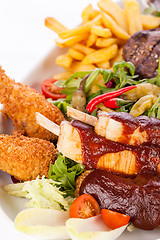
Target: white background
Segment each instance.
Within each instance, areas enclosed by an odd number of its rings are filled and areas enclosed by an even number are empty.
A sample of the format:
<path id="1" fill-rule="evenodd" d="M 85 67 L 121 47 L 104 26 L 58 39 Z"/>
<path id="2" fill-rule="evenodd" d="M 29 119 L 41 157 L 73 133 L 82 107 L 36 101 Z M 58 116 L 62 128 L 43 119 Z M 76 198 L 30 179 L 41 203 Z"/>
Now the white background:
<path id="1" fill-rule="evenodd" d="M 0 64 L 6 71 L 10 76 L 15 78 L 17 82 L 18 81 L 22 81 L 28 73 L 32 71 L 36 65 L 55 45 L 54 40 L 57 35 L 51 30 L 44 26 L 44 22 L 46 16 L 54 17 L 60 21 L 69 28 L 78 25 L 81 21 L 81 14 L 82 10 L 87 4 L 91 2 L 95 4 L 98 1 L 92 0 L 24 0 L 0 0 Z"/>

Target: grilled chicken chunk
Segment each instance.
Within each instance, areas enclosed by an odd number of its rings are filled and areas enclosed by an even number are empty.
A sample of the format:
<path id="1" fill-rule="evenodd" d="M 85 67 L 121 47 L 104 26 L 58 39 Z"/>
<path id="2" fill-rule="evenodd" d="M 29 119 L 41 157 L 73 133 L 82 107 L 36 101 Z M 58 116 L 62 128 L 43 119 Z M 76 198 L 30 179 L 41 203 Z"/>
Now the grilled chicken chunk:
<path id="1" fill-rule="evenodd" d="M 160 171 L 160 148 L 151 147 L 146 145 L 135 146 L 127 145 L 109 140 L 103 137 L 98 135 L 94 132 L 92 127 L 81 122 L 75 120 L 70 123 L 66 121 L 62 122 L 60 128 L 60 133 L 57 146 L 58 150 L 65 156 L 85 165 L 87 169 L 91 169 L 96 168 L 105 169 L 109 170 L 113 172 L 117 172 L 131 175 L 136 174 L 140 171 L 146 166 L 152 170 L 156 170 Z"/>
<path id="2" fill-rule="evenodd" d="M 108 113 L 104 112 L 99 112 L 98 117 L 98 119 L 95 125 L 95 132 L 99 135 L 103 136 L 107 139 L 114 141 L 132 145 L 139 145 L 146 142 L 150 144 L 160 145 L 160 120 L 156 118 L 150 118 L 146 116 L 135 117 L 130 114 L 123 112 L 112 112 Z"/>

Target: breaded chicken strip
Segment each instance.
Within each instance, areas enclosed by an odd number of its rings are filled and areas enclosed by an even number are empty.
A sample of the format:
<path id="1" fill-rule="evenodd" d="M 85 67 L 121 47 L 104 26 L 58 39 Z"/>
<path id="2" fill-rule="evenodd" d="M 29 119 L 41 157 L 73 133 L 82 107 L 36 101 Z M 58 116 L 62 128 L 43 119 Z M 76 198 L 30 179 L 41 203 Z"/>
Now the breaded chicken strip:
<path id="1" fill-rule="evenodd" d="M 41 113 L 52 121 L 59 125 L 64 117 L 62 113 L 58 108 L 48 101 L 47 101 L 43 95 L 24 85 L 20 83 L 17 83 L 13 80 L 6 76 L 5 71 L 0 68 L 0 103 L 2 103 L 4 107 L 4 112 L 7 116 L 13 120 L 14 127 L 19 130 L 23 131 L 26 136 L 40 138 L 48 140 L 52 140 L 56 139 L 56 136 L 36 123 L 35 115 L 36 111 Z"/>
<path id="2" fill-rule="evenodd" d="M 48 178 L 48 172 L 50 163 L 54 163 L 57 155 L 57 151 L 52 143 L 48 141 L 42 139 L 34 138 L 30 138 L 23 136 L 18 136 L 0 135 L 0 170 L 8 173 L 13 176 L 18 180 L 26 181 L 35 179 L 39 175 L 40 177 L 44 175 Z"/>

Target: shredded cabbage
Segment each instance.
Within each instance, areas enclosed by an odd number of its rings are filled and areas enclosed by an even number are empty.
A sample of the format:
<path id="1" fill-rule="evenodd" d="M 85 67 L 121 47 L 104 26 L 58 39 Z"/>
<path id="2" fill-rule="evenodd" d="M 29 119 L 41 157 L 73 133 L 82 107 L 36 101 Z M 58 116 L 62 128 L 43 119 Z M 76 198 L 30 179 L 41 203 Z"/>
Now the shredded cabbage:
<path id="1" fill-rule="evenodd" d="M 64 193 L 60 191 L 58 187 L 57 188 L 57 183 L 51 179 L 47 179 L 43 176 L 40 180 L 37 176 L 37 180 L 28 181 L 21 183 L 5 185 L 3 189 L 11 195 L 13 195 L 19 197 L 24 197 L 31 200 L 26 203 L 27 208 L 28 207 L 35 208 L 43 208 L 61 210 L 65 210 L 69 209 L 70 205 L 73 201 L 74 199 L 70 197 L 66 198 Z"/>

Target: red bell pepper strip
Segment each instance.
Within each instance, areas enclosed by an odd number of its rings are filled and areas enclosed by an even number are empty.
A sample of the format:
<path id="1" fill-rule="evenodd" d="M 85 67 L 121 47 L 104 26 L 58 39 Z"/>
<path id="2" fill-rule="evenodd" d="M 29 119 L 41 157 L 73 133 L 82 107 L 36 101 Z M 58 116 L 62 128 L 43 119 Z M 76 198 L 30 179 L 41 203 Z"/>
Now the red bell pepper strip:
<path id="1" fill-rule="evenodd" d="M 123 88 L 122 88 L 118 90 L 102 94 L 102 95 L 97 96 L 91 100 L 88 104 L 86 108 L 87 112 L 88 110 L 90 114 L 91 113 L 95 110 L 97 105 L 109 99 L 117 97 L 125 92 L 126 92 L 137 87 L 135 84 L 134 86 L 130 86 Z"/>
<path id="2" fill-rule="evenodd" d="M 120 108 L 122 106 L 126 105 L 130 103 L 134 103 L 132 101 L 124 100 L 120 98 L 113 98 L 109 99 L 107 101 L 103 102 L 104 106 L 108 107 L 106 108 L 115 109 Z"/>

